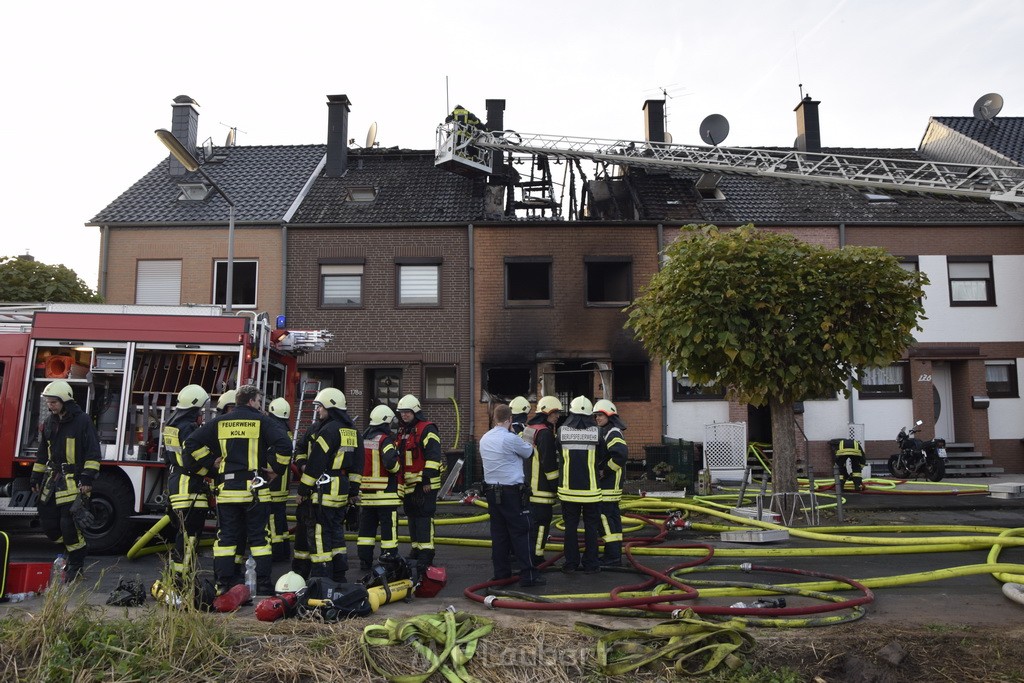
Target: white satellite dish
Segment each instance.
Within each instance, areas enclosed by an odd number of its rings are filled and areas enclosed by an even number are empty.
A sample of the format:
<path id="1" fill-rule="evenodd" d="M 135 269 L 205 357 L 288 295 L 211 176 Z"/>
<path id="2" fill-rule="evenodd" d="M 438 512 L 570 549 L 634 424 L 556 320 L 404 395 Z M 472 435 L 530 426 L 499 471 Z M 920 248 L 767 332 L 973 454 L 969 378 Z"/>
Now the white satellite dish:
<path id="1" fill-rule="evenodd" d="M 729 124 L 727 119 L 723 115 L 717 114 L 713 114 L 706 117 L 700 124 L 699 133 L 702 140 L 707 144 L 713 146 L 718 146 L 725 140 L 729 133 Z"/>
<path id="2" fill-rule="evenodd" d="M 665 130 L 664 135 L 664 139 L 665 143 L 669 143 L 669 144 L 673 143 L 673 138 L 671 133 Z"/>
<path id="3" fill-rule="evenodd" d="M 976 102 L 973 108 L 973 115 L 975 119 L 989 121 L 995 118 L 999 113 L 1003 107 L 1004 102 L 1002 96 L 997 93 L 989 93 L 980 97 Z"/>
<path id="4" fill-rule="evenodd" d="M 376 122 L 372 122 L 367 133 L 366 140 L 365 148 L 372 148 L 375 142 L 378 127 Z"/>
<path id="5" fill-rule="evenodd" d="M 229 130 L 226 138 L 225 145 L 227 147 L 231 147 L 235 146 L 236 142 L 236 129 L 232 127 Z"/>

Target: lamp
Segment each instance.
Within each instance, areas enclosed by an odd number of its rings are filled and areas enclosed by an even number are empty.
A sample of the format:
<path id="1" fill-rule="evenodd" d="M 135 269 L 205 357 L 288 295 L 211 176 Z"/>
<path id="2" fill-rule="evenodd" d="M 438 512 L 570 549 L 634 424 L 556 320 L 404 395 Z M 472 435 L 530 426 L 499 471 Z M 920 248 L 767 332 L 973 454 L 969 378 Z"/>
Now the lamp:
<path id="1" fill-rule="evenodd" d="M 225 310 L 228 314 L 232 313 L 234 256 L 234 229 L 235 207 L 234 203 L 212 178 L 202 169 L 199 162 L 191 152 L 169 131 L 165 129 L 157 129 L 155 132 L 158 138 L 176 160 L 189 172 L 199 172 L 206 181 L 222 196 L 229 206 L 227 269 L 226 275 Z"/>

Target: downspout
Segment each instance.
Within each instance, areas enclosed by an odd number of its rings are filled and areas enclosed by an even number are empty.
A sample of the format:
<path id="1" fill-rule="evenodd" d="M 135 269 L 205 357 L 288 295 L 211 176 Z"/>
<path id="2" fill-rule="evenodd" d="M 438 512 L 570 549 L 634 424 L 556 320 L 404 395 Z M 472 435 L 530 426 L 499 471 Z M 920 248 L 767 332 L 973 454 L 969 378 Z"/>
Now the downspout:
<path id="1" fill-rule="evenodd" d="M 468 275 L 469 279 L 468 286 L 469 312 L 469 384 L 470 390 L 468 416 L 468 433 L 467 442 L 474 440 L 476 398 L 474 398 L 475 394 L 475 290 L 474 286 L 475 274 L 474 228 L 471 222 L 467 225 L 468 247 Z"/>
<path id="2" fill-rule="evenodd" d="M 849 395 L 848 402 L 848 424 L 855 424 L 855 415 L 854 400 L 852 382 L 852 377 L 848 377 L 846 382 L 847 390 Z M 842 249 L 846 247 L 846 228 L 845 223 L 840 223 L 838 227 L 839 233 L 839 248 Z"/>
<path id="3" fill-rule="evenodd" d="M 287 310 L 286 306 L 287 300 L 287 257 L 288 253 L 287 246 L 287 223 L 283 222 L 281 228 L 281 292 L 280 315 L 287 315 Z"/>
<path id="4" fill-rule="evenodd" d="M 109 226 L 101 226 L 101 239 L 99 276 L 97 286 L 98 294 L 106 299 L 108 272 L 110 230 Z"/>
<path id="5" fill-rule="evenodd" d="M 663 429 L 665 435 L 668 435 L 668 393 L 669 389 L 667 377 L 667 369 L 664 363 L 661 364 L 662 402 L 661 408 Z M 664 231 L 663 224 L 659 223 L 656 228 L 657 240 L 657 247 L 658 271 L 662 270 L 664 243 Z"/>

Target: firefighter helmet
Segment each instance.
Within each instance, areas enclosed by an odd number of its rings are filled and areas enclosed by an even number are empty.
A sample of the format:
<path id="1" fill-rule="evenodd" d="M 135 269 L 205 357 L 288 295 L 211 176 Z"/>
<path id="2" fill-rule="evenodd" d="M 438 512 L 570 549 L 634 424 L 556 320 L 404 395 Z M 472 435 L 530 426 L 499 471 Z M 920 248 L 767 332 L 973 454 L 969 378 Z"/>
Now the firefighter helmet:
<path id="1" fill-rule="evenodd" d="M 269 413 L 274 416 L 279 418 L 286 419 L 290 418 L 290 405 L 286 399 L 282 397 L 280 397 L 273 400 L 269 405 Z"/>
<path id="2" fill-rule="evenodd" d="M 590 400 L 583 396 L 578 396 L 571 401 L 569 411 L 570 413 L 580 415 L 591 415 L 593 412 L 593 406 Z"/>
<path id="3" fill-rule="evenodd" d="M 407 410 L 414 412 L 418 412 L 422 409 L 418 398 L 411 394 L 407 394 L 400 399 L 396 408 L 400 411 Z"/>
<path id="4" fill-rule="evenodd" d="M 509 404 L 510 409 L 513 415 L 529 413 L 530 409 L 530 403 L 524 396 L 517 396 L 511 400 Z"/>
<path id="5" fill-rule="evenodd" d="M 236 390 L 229 390 L 223 393 L 222 393 L 217 403 L 217 409 L 222 411 L 231 406 L 234 406 L 236 402 Z"/>
<path id="6" fill-rule="evenodd" d="M 74 401 L 74 396 L 71 387 L 66 381 L 60 380 L 49 382 L 43 390 L 41 395 L 45 398 L 54 398 L 63 402 Z"/>
<path id="7" fill-rule="evenodd" d="M 297 573 L 293 571 L 289 571 L 280 577 L 277 581 L 275 587 L 275 592 L 278 594 L 297 592 L 306 586 L 306 581 Z"/>
<path id="8" fill-rule="evenodd" d="M 384 425 L 389 423 L 394 419 L 395 415 L 394 411 L 389 406 L 381 404 L 375 407 L 370 414 L 369 425 L 372 426 Z"/>
<path id="9" fill-rule="evenodd" d="M 560 401 L 556 397 L 550 396 L 544 396 L 537 402 L 537 412 L 547 414 L 556 411 L 562 411 L 563 407 Z"/>
<path id="10" fill-rule="evenodd" d="M 601 399 L 596 402 L 593 407 L 593 413 L 602 413 L 609 417 L 617 414 L 616 406 L 610 401 L 606 399 Z"/>
<path id="11" fill-rule="evenodd" d="M 184 410 L 201 407 L 206 404 L 210 397 L 204 388 L 196 384 L 189 384 L 181 389 L 177 396 L 177 409 Z"/>
<path id="12" fill-rule="evenodd" d="M 344 393 L 338 389 L 331 386 L 320 391 L 315 397 L 314 402 L 319 404 L 328 409 L 333 408 L 343 410 L 347 410 L 347 402 Z"/>

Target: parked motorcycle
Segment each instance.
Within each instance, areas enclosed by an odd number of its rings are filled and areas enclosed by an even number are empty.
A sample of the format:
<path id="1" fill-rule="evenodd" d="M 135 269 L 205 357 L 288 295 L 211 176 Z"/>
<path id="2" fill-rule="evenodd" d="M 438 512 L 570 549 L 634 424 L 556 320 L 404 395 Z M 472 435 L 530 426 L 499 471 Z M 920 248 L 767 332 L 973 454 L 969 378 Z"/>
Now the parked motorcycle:
<path id="1" fill-rule="evenodd" d="M 913 428 L 908 431 L 906 427 L 901 429 L 896 439 L 901 452 L 890 456 L 887 467 L 894 477 L 902 479 L 916 478 L 923 476 L 933 482 L 941 481 L 945 474 L 945 465 L 947 456 L 945 439 L 937 438 L 927 441 L 914 438 L 914 434 L 920 431 L 919 426 L 924 423 L 919 419 Z"/>

